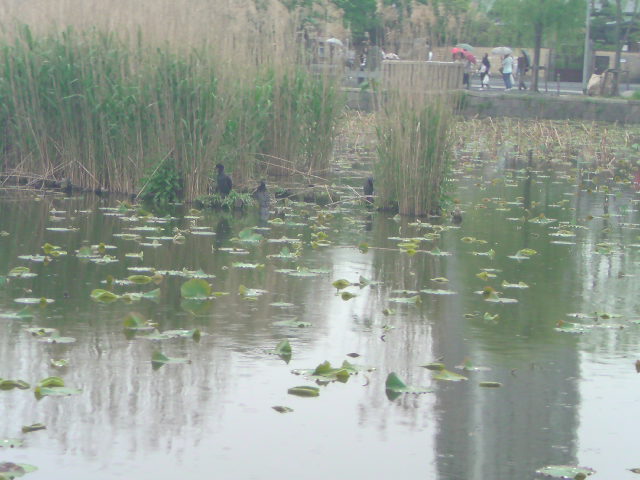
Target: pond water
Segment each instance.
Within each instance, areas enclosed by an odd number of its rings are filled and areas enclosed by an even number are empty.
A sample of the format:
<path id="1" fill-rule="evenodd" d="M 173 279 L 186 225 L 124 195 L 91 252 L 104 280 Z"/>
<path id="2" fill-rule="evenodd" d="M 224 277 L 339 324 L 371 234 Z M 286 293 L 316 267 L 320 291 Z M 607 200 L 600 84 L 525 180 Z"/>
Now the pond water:
<path id="1" fill-rule="evenodd" d="M 635 365 L 640 334 L 637 282 L 640 257 L 638 195 L 626 185 L 578 184 L 572 174 L 520 170 L 457 172 L 456 193 L 465 215 L 461 225 L 418 223 L 347 202 L 323 208 L 307 204 L 290 204 L 283 221 L 269 222 L 254 212 L 240 215 L 175 208 L 171 218 L 147 217 L 119 205 L 116 199 L 5 191 L 0 201 L 0 276 L 22 265 L 37 276 L 10 276 L 0 289 L 0 378 L 26 380 L 32 388 L 0 391 L 0 438 L 23 438 L 22 447 L 0 447 L 0 460 L 38 466 L 27 478 L 80 480 L 89 478 L 220 479 L 436 478 L 446 480 L 533 479 L 546 464 L 584 465 L 596 469 L 598 478 L 632 479 L 640 461 L 634 451 L 636 409 L 640 396 Z M 337 367 L 344 361 L 368 367 L 343 382 L 322 382 L 318 398 L 288 395 L 288 388 L 317 383 L 293 370 L 313 369 L 326 360 Z M 203 336 L 164 339 L 126 334 L 122 319 L 134 311 L 155 323 L 158 331 L 199 329 Z M 206 303 L 181 300 L 181 285 L 203 272 L 218 296 Z M 61 376 L 67 387 L 82 389 L 77 395 L 34 397 L 34 386 L 48 376 Z M 385 379 L 393 371 L 408 385 L 433 388 L 432 393 L 386 395 Z M 117 293 L 157 291 L 151 297 L 105 303 L 90 299 L 95 288 Z M 456 383 L 433 378 L 439 373 L 421 366 L 436 361 L 469 379 Z M 151 357 L 155 351 L 190 361 L 152 368 Z M 161 270 L 161 282 L 142 285 L 124 282 L 130 275 L 152 275 Z M 289 363 L 269 351 L 288 338 L 293 353 Z M 372 282 L 337 291 L 331 283 L 341 278 L 357 284 L 361 277 Z M 13 316 L 25 306 L 15 300 L 38 302 L 43 297 L 55 302 L 27 306 L 28 317 Z M 295 241 L 303 242 L 299 258 L 268 257 L 296 250 Z M 34 327 L 56 328 L 53 338 L 25 330 Z M 47 429 L 22 435 L 22 426 L 44 423 Z M 53 248 L 42 262 L 46 242 L 68 253 L 58 256 Z M 276 323 L 293 319 L 312 324 L 303 328 Z M 66 367 L 52 368 L 49 359 L 69 359 Z M 480 382 L 500 382 L 500 388 L 484 388 Z M 287 406 L 294 411 L 279 414 L 273 406 Z M 477 370 L 456 369 L 466 361 Z M 420 236 L 419 247 L 404 246 Z M 356 296 L 345 301 L 341 293 L 347 291 Z"/>

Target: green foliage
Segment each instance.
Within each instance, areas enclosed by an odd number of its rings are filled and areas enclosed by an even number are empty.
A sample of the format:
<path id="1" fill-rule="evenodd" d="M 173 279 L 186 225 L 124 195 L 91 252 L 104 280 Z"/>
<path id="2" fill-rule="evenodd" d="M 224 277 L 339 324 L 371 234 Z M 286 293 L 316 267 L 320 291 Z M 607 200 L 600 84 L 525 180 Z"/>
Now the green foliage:
<path id="1" fill-rule="evenodd" d="M 496 0 L 491 11 L 492 16 L 496 17 L 502 22 L 503 43 L 513 42 L 520 45 L 532 45 L 534 40 L 534 30 L 536 25 L 541 25 L 544 31 L 555 34 L 556 41 L 564 40 L 580 32 L 584 24 L 584 13 L 586 9 L 584 0 Z"/>
<path id="2" fill-rule="evenodd" d="M 365 39 L 365 34 L 368 33 L 371 38 L 375 38 L 376 32 L 380 25 L 380 20 L 377 14 L 377 4 L 375 0 L 332 0 L 335 5 L 344 11 L 344 20 L 350 28 L 353 36 L 353 40 L 357 43 Z"/>
<path id="3" fill-rule="evenodd" d="M 143 186 L 140 195 L 146 200 L 151 200 L 154 204 L 165 205 L 178 200 L 183 188 L 182 176 L 175 166 L 175 162 L 171 159 L 166 159 L 158 164 L 147 176 L 142 178 Z"/>
<path id="4" fill-rule="evenodd" d="M 196 204 L 203 208 L 207 208 L 229 210 L 241 210 L 254 205 L 255 201 L 250 193 L 243 193 L 232 190 L 227 196 L 223 196 L 217 193 L 209 194 L 211 195 L 201 196 L 196 199 Z"/>

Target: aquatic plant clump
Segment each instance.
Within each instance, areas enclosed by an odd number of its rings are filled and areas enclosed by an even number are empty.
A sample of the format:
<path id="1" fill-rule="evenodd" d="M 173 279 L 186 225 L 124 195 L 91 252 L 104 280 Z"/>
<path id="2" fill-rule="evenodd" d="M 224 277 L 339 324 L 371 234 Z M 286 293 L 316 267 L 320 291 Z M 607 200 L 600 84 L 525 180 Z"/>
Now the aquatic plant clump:
<path id="1" fill-rule="evenodd" d="M 377 204 L 384 209 L 397 209 L 400 214 L 422 216 L 439 213 L 444 188 L 452 156 L 451 130 L 453 123 L 453 111 L 449 102 L 442 97 L 424 98 L 415 98 L 405 95 L 391 99 L 379 114 L 377 129 L 378 147 L 374 168 L 377 188 Z"/>

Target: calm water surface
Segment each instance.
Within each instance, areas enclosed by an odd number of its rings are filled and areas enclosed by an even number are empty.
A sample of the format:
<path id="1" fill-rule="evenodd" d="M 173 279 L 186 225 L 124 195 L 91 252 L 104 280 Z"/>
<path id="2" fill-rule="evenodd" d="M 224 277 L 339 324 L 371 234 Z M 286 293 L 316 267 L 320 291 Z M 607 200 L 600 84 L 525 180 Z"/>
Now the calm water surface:
<path id="1" fill-rule="evenodd" d="M 214 213 L 188 215 L 178 207 L 170 220 L 146 220 L 131 210 L 118 211 L 116 199 L 3 192 L 0 202 L 0 262 L 0 276 L 17 266 L 28 266 L 37 277 L 12 279 L 0 289 L 0 377 L 36 382 L 53 374 L 63 377 L 67 386 L 83 389 L 77 396 L 35 398 L 32 390 L 0 391 L 0 438 L 25 438 L 24 447 L 0 450 L 1 460 L 36 465 L 32 479 L 245 479 L 416 478 L 449 480 L 534 479 L 536 469 L 551 464 L 580 464 L 597 469 L 597 479 L 635 479 L 628 469 L 640 466 L 634 447 L 637 435 L 638 375 L 635 369 L 640 332 L 637 287 L 640 235 L 637 195 L 625 187 L 613 186 L 609 193 L 579 187 L 563 175 L 509 171 L 497 174 L 460 175 L 456 192 L 466 213 L 459 228 L 445 221 L 413 257 L 398 250 L 399 239 L 434 233 L 434 228 L 348 204 L 322 209 L 309 205 L 292 205 L 283 224 L 268 223 L 254 212 L 242 216 Z M 180 285 L 188 279 L 166 273 L 161 285 L 120 285 L 138 266 L 162 270 L 203 270 L 216 291 L 229 293 L 214 300 L 210 309 L 195 317 L 181 306 Z M 287 394 L 289 387 L 314 384 L 291 370 L 314 368 L 326 359 L 336 366 L 344 360 L 377 368 L 322 387 L 318 398 L 301 398 Z M 133 310 L 157 322 L 159 330 L 199 328 L 204 334 L 198 343 L 188 337 L 161 341 L 124 335 L 123 318 Z M 89 294 L 112 276 L 115 293 L 160 291 L 159 299 L 103 304 L 92 301 Z M 385 378 L 394 371 L 408 384 L 435 388 L 434 393 L 386 398 Z M 75 256 L 75 250 L 102 242 L 114 248 L 105 251 L 119 261 L 102 265 Z M 437 360 L 470 379 L 465 382 L 441 382 L 420 365 Z M 23 308 L 15 298 L 53 298 L 47 308 L 32 307 L 34 317 L 19 321 L 6 316 Z M 24 330 L 34 326 L 55 328 L 75 344 L 46 344 Z M 282 236 L 304 242 L 303 255 L 295 261 L 266 257 L 282 249 Z M 357 282 L 360 275 L 379 284 L 346 289 L 357 296 L 345 302 L 330 283 L 341 278 Z M 47 242 L 69 252 L 46 263 L 17 257 L 39 255 Z M 153 369 L 150 360 L 154 350 L 192 361 Z M 420 289 L 446 289 L 455 295 L 420 294 L 422 304 L 394 303 L 390 299 L 413 296 Z M 286 337 L 294 348 L 290 363 L 266 352 Z M 233 241 L 242 229 L 257 226 L 264 239 L 255 245 Z M 477 292 L 489 285 L 518 303 L 489 303 Z M 278 327 L 274 322 L 294 318 L 313 324 L 307 328 Z M 238 294 L 240 285 L 266 292 L 251 301 Z M 465 372 L 454 369 L 466 359 L 487 369 Z M 316 276 L 291 276 L 280 269 L 316 269 Z M 548 224 L 523 221 L 526 207 L 530 219 L 542 214 L 557 221 Z M 330 246 L 309 247 L 318 232 L 327 233 Z M 21 426 L 42 422 L 48 429 L 21 435 Z M 507 258 L 525 247 L 538 253 L 527 260 Z M 49 359 L 69 358 L 69 366 L 60 370 L 49 366 Z M 234 267 L 233 262 L 265 264 L 259 270 Z M 606 313 L 599 321 L 567 315 Z M 503 388 L 482 388 L 480 381 L 501 381 Z M 185 243 L 172 242 L 176 227 L 184 231 Z M 502 282 L 527 284 L 529 288 L 503 288 Z M 584 333 L 557 331 L 560 322 Z M 289 406 L 293 412 L 280 415 L 272 406 Z M 121 233 L 139 233 L 143 240 L 129 240 Z M 357 248 L 362 241 L 371 247 L 365 254 Z M 450 255 L 427 254 L 436 248 Z M 246 255 L 224 248 L 246 249 Z M 143 252 L 143 259 L 125 255 Z M 478 278 L 483 271 L 496 277 Z"/>

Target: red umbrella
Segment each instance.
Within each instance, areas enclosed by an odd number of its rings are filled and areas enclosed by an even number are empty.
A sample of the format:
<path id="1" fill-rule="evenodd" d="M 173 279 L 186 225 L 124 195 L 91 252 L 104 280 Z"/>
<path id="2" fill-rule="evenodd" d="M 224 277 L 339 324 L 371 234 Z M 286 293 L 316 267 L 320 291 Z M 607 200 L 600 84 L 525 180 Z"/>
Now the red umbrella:
<path id="1" fill-rule="evenodd" d="M 471 63 L 476 64 L 477 62 L 477 61 L 474 55 L 469 52 L 465 50 L 461 50 L 466 59 L 470 61 Z"/>
<path id="2" fill-rule="evenodd" d="M 454 54 L 458 53 L 459 52 L 464 52 L 464 50 L 460 48 L 456 47 L 454 47 L 453 49 L 452 47 L 451 53 Z"/>

